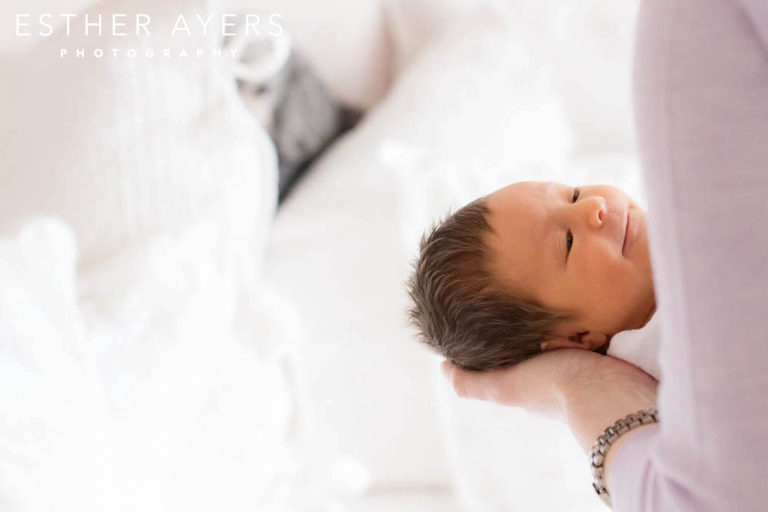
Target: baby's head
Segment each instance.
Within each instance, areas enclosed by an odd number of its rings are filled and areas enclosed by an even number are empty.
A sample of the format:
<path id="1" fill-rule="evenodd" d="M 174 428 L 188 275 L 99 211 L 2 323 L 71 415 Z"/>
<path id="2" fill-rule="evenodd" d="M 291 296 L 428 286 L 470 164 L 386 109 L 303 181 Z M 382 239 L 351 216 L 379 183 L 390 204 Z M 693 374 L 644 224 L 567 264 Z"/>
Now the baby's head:
<path id="1" fill-rule="evenodd" d="M 556 183 L 526 182 L 511 185 L 466 205 L 437 226 L 422 240 L 420 254 L 408 284 L 413 306 L 410 316 L 424 341 L 455 364 L 470 369 L 482 370 L 520 362 L 548 349 L 561 348 L 602 349 L 614 333 L 642 327 L 654 312 L 655 302 L 644 211 L 619 189 L 607 186 L 570 187 Z"/>

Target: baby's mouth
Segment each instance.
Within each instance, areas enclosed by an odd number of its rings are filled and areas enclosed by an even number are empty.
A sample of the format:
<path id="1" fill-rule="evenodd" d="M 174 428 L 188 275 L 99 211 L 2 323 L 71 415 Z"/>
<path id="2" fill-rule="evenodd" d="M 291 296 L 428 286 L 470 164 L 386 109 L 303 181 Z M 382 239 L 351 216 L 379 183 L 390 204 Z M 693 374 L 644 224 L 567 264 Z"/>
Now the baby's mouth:
<path id="1" fill-rule="evenodd" d="M 622 255 L 624 254 L 627 243 L 629 231 L 630 215 L 630 213 L 629 208 L 626 213 L 626 219 L 624 229 L 624 234 L 622 248 Z"/>

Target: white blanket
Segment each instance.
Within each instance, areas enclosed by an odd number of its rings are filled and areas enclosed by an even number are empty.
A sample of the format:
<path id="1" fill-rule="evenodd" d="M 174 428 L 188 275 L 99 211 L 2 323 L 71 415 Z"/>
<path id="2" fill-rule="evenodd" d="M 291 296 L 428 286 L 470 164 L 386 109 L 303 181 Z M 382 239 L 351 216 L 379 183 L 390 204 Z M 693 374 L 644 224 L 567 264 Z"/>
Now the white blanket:
<path id="1" fill-rule="evenodd" d="M 278 491 L 295 477 L 291 420 L 295 397 L 286 373 L 286 335 L 274 324 L 282 318 L 274 304 L 267 315 L 256 297 L 243 297 L 233 292 L 233 283 L 205 249 L 216 241 L 211 230 L 201 225 L 175 237 L 154 238 L 110 261 L 83 278 L 78 301 L 75 274 L 76 252 L 71 230 L 57 220 L 32 220 L 13 238 L 0 241 L 0 319 L 2 372 L 0 441 L 3 447 L 1 497 L 14 506 L 5 510 L 213 510 L 279 509 L 286 499 Z"/>
<path id="2" fill-rule="evenodd" d="M 611 356 L 627 361 L 639 367 L 658 380 L 661 376 L 658 360 L 658 351 L 661 338 L 661 331 L 657 313 L 640 329 L 624 331 L 618 333 L 612 337 L 607 354 Z"/>

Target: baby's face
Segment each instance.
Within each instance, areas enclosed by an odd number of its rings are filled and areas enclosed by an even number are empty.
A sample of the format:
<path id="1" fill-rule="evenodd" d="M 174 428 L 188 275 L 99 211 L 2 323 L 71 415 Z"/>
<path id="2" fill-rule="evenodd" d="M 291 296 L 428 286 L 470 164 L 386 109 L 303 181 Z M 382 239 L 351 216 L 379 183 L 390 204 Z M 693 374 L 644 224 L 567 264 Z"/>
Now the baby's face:
<path id="1" fill-rule="evenodd" d="M 486 199 L 490 211 L 489 222 L 495 233 L 486 240 L 492 251 L 491 269 L 504 285 L 535 299 L 550 309 L 572 312 L 575 320 L 563 326 L 563 335 L 587 332 L 609 336 L 623 330 L 640 328 L 653 313 L 655 306 L 651 265 L 649 255 L 645 213 L 624 191 L 608 186 L 587 186 L 576 188 L 556 183 L 527 182 L 510 185 L 489 195 Z"/>

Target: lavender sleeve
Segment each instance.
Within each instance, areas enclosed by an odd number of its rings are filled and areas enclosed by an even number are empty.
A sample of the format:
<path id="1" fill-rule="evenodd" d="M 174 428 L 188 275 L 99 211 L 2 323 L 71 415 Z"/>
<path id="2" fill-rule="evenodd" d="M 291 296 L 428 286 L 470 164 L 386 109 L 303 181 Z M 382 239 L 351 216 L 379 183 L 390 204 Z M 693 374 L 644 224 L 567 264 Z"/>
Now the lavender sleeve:
<path id="1" fill-rule="evenodd" d="M 645 0 L 639 11 L 635 65 L 635 94 L 639 149 L 649 197 L 649 225 L 662 335 L 660 354 L 661 377 L 658 404 L 662 420 L 659 427 L 640 431 L 618 450 L 611 475 L 611 491 L 616 511 L 751 512 L 768 510 L 768 0 Z"/>

